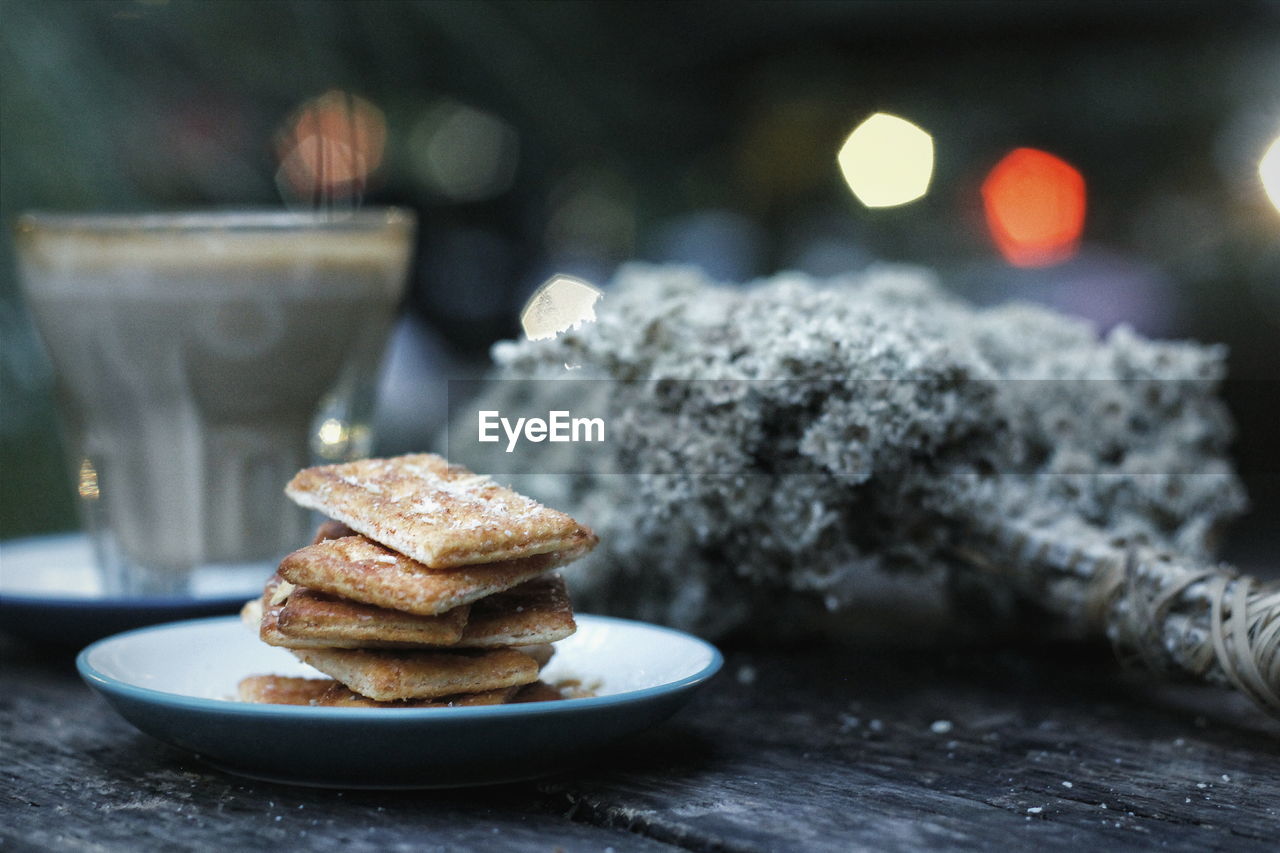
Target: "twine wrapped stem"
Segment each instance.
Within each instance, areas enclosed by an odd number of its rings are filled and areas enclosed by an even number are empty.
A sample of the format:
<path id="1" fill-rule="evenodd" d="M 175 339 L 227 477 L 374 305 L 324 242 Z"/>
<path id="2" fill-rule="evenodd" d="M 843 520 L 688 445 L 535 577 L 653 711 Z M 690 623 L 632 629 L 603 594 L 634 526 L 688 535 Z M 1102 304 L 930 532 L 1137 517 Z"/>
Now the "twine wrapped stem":
<path id="1" fill-rule="evenodd" d="M 1262 583 L 1227 566 L 1204 567 L 1176 555 L 1114 539 L 1098 529 L 1092 536 L 1065 536 L 1046 527 L 1023 522 L 975 523 L 976 544 L 968 543 L 956 552 L 969 564 L 1010 579 L 1022 593 L 1045 608 L 1092 633 L 1106 633 L 1122 662 L 1140 664 L 1154 671 L 1237 688 L 1273 717 L 1280 719 L 1280 583 Z"/>

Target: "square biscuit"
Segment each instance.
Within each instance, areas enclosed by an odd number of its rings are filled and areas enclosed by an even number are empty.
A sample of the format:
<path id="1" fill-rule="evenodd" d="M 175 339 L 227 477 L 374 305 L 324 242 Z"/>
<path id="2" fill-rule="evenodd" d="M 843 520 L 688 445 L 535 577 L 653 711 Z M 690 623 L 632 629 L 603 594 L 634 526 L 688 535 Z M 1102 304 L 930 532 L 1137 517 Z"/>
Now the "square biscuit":
<path id="1" fill-rule="evenodd" d="M 337 683 L 330 679 L 320 679 L 266 675 L 256 675 L 243 678 L 236 687 L 239 701 L 263 704 L 303 705 L 315 705 L 329 688 Z"/>
<path id="2" fill-rule="evenodd" d="M 286 486 L 287 495 L 301 506 L 318 511 L 364 535 L 431 568 L 447 568 L 515 559 L 554 552 L 586 553 L 598 540 L 592 531 L 566 515 L 433 454 L 416 454 L 384 459 L 375 459 L 303 469 Z"/>
<path id="3" fill-rule="evenodd" d="M 310 635 L 305 632 L 298 634 L 289 633 L 280 625 L 283 615 L 293 597 L 306 590 L 284 580 L 277 574 L 269 580 L 261 598 L 245 605 L 241 612 L 242 619 L 256 629 L 261 640 L 269 645 L 292 649 L 305 648 L 323 649 L 332 648 L 411 648 L 418 644 L 370 639 L 345 637 L 335 632 L 324 635 Z"/>
<path id="4" fill-rule="evenodd" d="M 408 699 L 436 699 L 463 693 L 476 693 L 531 683 L 538 678 L 538 664 L 532 657 L 511 649 L 459 651 L 386 651 L 333 649 L 294 649 L 293 655 L 321 672 L 334 678 L 361 695 L 380 701 Z"/>
<path id="5" fill-rule="evenodd" d="M 386 643 L 405 645 L 447 646 L 455 644 L 462 636 L 471 606 L 465 604 L 435 616 L 423 616 L 352 601 L 305 587 L 296 587 L 280 608 L 277 619 L 278 631 L 289 639 L 324 641 L 331 647 L 356 648 Z"/>
<path id="6" fill-rule="evenodd" d="M 260 630 L 264 610 L 262 597 L 248 600 L 242 607 L 239 614 L 242 622 L 245 626 L 256 632 Z"/>
<path id="7" fill-rule="evenodd" d="M 550 643 L 566 638 L 576 631 L 572 608 L 563 579 L 556 575 L 539 577 L 502 592 L 480 599 L 473 604 L 467 624 L 457 644 L 461 647 L 481 648 Z"/>
<path id="8" fill-rule="evenodd" d="M 558 689 L 543 681 L 539 680 L 520 688 L 512 700 L 513 703 L 524 703 L 561 700 L 565 698 Z"/>
<path id="9" fill-rule="evenodd" d="M 327 519 L 319 525 L 313 538 L 311 544 L 315 544 L 326 540 L 342 538 L 348 536 L 356 535 L 357 532 L 341 522 L 330 519 Z"/>
<path id="10" fill-rule="evenodd" d="M 279 574 L 292 583 L 350 600 L 419 615 L 437 615 L 517 585 L 570 561 L 583 553 L 582 549 L 540 554 L 491 564 L 467 566 L 445 570 L 433 569 L 363 536 L 351 536 L 309 545 L 287 556 L 279 565 Z"/>
<path id="11" fill-rule="evenodd" d="M 242 619 L 251 624 L 254 617 L 258 617 L 256 626 L 261 640 L 269 645 L 291 648 L 329 648 L 332 644 L 303 639 L 291 639 L 279 629 L 279 616 L 284 604 L 295 589 L 294 585 L 289 583 L 276 574 L 268 580 L 261 598 L 246 605 L 241 612 Z"/>
<path id="12" fill-rule="evenodd" d="M 521 687 L 511 687 L 471 694 L 463 694 L 435 700 L 406 700 L 391 702 L 379 702 L 359 695 L 333 679 L 317 679 L 268 675 L 259 675 L 243 678 L 237 687 L 240 701 L 262 704 L 277 704 L 324 707 L 417 708 L 457 707 L 502 704 L 512 701 Z"/>
<path id="13" fill-rule="evenodd" d="M 361 695 L 336 681 L 332 681 L 328 690 L 318 698 L 316 704 L 329 707 L 394 708 L 428 708 L 465 707 L 506 704 L 512 701 L 521 687 L 515 686 L 473 693 L 461 694 L 435 699 L 412 699 L 392 701 L 378 701 Z"/>
<path id="14" fill-rule="evenodd" d="M 545 668 L 555 653 L 555 647 L 549 644 L 534 644 L 511 647 L 516 650 L 532 657 L 538 665 L 540 671 Z"/>

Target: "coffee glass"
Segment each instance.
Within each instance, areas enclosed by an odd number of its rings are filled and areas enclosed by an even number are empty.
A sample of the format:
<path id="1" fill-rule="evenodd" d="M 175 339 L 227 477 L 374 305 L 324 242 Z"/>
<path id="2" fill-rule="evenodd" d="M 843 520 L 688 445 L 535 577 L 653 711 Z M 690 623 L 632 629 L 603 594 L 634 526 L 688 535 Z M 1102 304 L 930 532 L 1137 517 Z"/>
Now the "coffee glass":
<path id="1" fill-rule="evenodd" d="M 391 321 L 405 288 L 416 220 L 408 210 L 367 208 L 341 218 L 303 213 L 237 211 L 126 216 L 29 213 L 20 218 L 16 231 L 20 277 L 26 299 L 54 367 L 70 473 L 107 595 L 184 595 L 197 569 L 263 575 L 282 554 L 306 543 L 307 513 L 286 501 L 282 489 L 292 474 L 312 461 L 341 461 L 368 453 L 373 380 Z"/>

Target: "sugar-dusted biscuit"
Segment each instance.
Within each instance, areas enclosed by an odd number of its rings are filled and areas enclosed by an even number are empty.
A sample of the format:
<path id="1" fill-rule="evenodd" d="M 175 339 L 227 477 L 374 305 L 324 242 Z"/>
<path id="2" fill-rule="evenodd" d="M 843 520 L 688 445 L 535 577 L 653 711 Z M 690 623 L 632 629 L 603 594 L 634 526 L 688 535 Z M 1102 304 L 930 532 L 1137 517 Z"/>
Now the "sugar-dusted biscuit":
<path id="1" fill-rule="evenodd" d="M 241 607 L 240 616 L 242 623 L 255 632 L 260 630 L 263 614 L 263 607 L 262 596 L 248 601 Z"/>
<path id="2" fill-rule="evenodd" d="M 243 620 L 252 624 L 253 616 L 257 616 L 257 629 L 261 640 L 270 645 L 291 648 L 301 647 L 322 648 L 330 647 L 328 643 L 311 641 L 303 639 L 292 640 L 280 631 L 278 623 L 281 610 L 295 586 L 281 578 L 279 574 L 275 574 L 267 582 L 262 596 L 255 607 L 252 601 L 242 609 L 241 614 Z"/>
<path id="3" fill-rule="evenodd" d="M 317 679 L 268 675 L 257 675 L 244 678 L 238 683 L 238 697 L 240 701 L 265 704 L 304 705 L 314 705 L 327 690 L 338 682 L 328 679 Z"/>
<path id="4" fill-rule="evenodd" d="M 538 678 L 538 664 L 532 657 L 511 649 L 442 651 L 386 651 L 327 649 L 294 649 L 293 654 L 319 671 L 336 679 L 361 695 L 380 701 L 421 698 L 437 698 L 462 693 L 474 693 L 530 683 Z"/>
<path id="5" fill-rule="evenodd" d="M 295 584 L 359 602 L 420 615 L 436 615 L 520 584 L 579 556 L 585 548 L 537 555 L 485 565 L 467 566 L 445 570 L 434 570 L 363 536 L 352 536 L 309 545 L 287 556 L 280 564 L 279 574 Z"/>
<path id="6" fill-rule="evenodd" d="M 328 648 L 332 645 L 326 642 L 291 638 L 282 633 L 278 624 L 279 616 L 283 606 L 295 588 L 293 584 L 289 583 L 276 574 L 268 580 L 262 596 L 254 607 L 252 602 L 244 607 L 241 613 L 242 619 L 249 623 L 255 613 L 258 617 L 257 628 L 261 640 L 270 645 L 291 648 Z"/>
<path id="7" fill-rule="evenodd" d="M 462 637 L 471 605 L 461 605 L 436 616 L 423 616 L 352 601 L 305 587 L 296 587 L 280 608 L 277 620 L 279 632 L 289 639 L 324 641 L 329 647 L 354 648 L 375 646 L 386 643 L 410 645 L 447 646 L 455 643 Z"/>
<path id="8" fill-rule="evenodd" d="M 504 704 L 512 701 L 520 687 L 510 687 L 470 694 L 462 694 L 434 700 L 416 699 L 387 702 L 379 702 L 357 694 L 337 681 L 330 679 L 317 679 L 271 675 L 259 675 L 243 678 L 238 686 L 238 698 L 243 702 L 325 707 L 416 708 L 442 708 Z"/>
<path id="9" fill-rule="evenodd" d="M 540 670 L 545 668 L 555 653 L 555 648 L 549 644 L 532 644 L 512 647 L 517 650 L 533 658 L 537 663 Z"/>
<path id="10" fill-rule="evenodd" d="M 554 686 L 560 693 L 563 698 L 570 699 L 595 697 L 600 686 L 598 681 L 586 684 L 579 679 L 568 678 L 557 681 Z"/>
<path id="11" fill-rule="evenodd" d="M 259 638 L 269 645 L 290 648 L 334 648 L 334 643 L 328 641 L 289 637 L 280 630 L 278 623 L 281 606 L 268 606 L 265 600 L 269 597 L 265 594 L 263 598 L 248 602 L 243 606 L 240 614 L 242 622 L 258 633 Z"/>
<path id="12" fill-rule="evenodd" d="M 473 693 L 460 694 L 437 699 L 413 699 L 390 701 L 378 701 L 361 695 L 334 680 L 329 689 L 317 700 L 316 704 L 329 707 L 400 708 L 422 708 L 465 707 L 506 704 L 512 701 L 521 687 L 515 686 Z"/>
<path id="13" fill-rule="evenodd" d="M 392 649 L 412 648 L 421 644 L 409 642 L 386 641 L 343 635 L 336 631 L 309 633 L 304 630 L 294 633 L 286 631 L 281 623 L 285 612 L 293 598 L 309 591 L 284 580 L 277 574 L 269 579 L 260 600 L 245 605 L 241 612 L 242 619 L 256 628 L 262 641 L 270 645 L 292 649 L 365 648 Z M 445 615 L 439 618 L 445 622 L 444 629 L 451 635 L 456 632 L 448 620 L 458 618 Z"/>
<path id="14" fill-rule="evenodd" d="M 558 689 L 540 680 L 518 689 L 519 690 L 511 701 L 515 703 L 523 703 L 547 701 L 557 701 L 565 698 Z"/>
<path id="15" fill-rule="evenodd" d="M 562 578 L 553 575 L 533 579 L 508 590 L 480 599 L 473 604 L 468 622 L 458 645 L 478 648 L 551 643 L 572 635 L 576 629 L 571 604 Z"/>
<path id="16" fill-rule="evenodd" d="M 332 539 L 342 538 L 347 536 L 356 535 L 356 531 L 341 522 L 330 519 L 326 519 L 318 527 L 312 541 L 313 544 Z"/>
<path id="17" fill-rule="evenodd" d="M 319 511 L 382 544 L 433 568 L 447 568 L 508 560 L 555 552 L 584 553 L 597 543 L 595 533 L 568 516 L 430 453 L 303 469 L 287 485 L 286 492 L 298 505 Z"/>

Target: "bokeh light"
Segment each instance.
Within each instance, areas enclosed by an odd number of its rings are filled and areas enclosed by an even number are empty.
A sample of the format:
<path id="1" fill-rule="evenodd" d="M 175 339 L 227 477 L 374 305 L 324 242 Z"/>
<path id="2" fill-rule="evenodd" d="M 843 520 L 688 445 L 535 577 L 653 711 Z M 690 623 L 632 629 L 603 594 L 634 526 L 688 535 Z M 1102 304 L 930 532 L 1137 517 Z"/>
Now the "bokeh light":
<path id="1" fill-rule="evenodd" d="M 1259 175 L 1264 189 L 1269 199 L 1276 208 L 1280 211 L 1280 136 L 1277 136 L 1272 142 L 1263 156 L 1259 164 Z"/>
<path id="2" fill-rule="evenodd" d="M 496 197 L 510 188 L 515 176 L 518 158 L 518 135 L 511 125 L 492 113 L 452 101 L 442 101 L 427 109 L 414 126 L 409 139 L 411 162 L 415 176 L 437 195 L 454 202 L 476 202 Z"/>
<path id="3" fill-rule="evenodd" d="M 1086 207 L 1085 181 L 1080 172 L 1062 159 L 1046 152 L 1030 148 L 1019 148 L 1006 155 L 989 173 L 981 187 L 987 223 L 996 246 L 1010 264 L 1021 267 L 1047 266 L 1067 259 L 1077 251 L 1084 226 Z"/>
<path id="4" fill-rule="evenodd" d="M 544 283 L 532 294 L 520 315 L 521 324 L 526 335 L 530 340 L 549 339 L 565 331 L 595 319 L 594 304 L 603 295 L 601 291 L 585 281 L 567 275 L 556 275 Z"/>
<path id="5" fill-rule="evenodd" d="M 302 104 L 286 121 L 277 135 L 276 146 L 280 164 L 277 174 L 277 184 L 287 201 L 315 207 L 329 207 L 342 202 L 358 203 L 365 189 L 369 176 L 381 163 L 386 140 L 386 123 L 382 111 L 368 101 L 341 90 L 331 90 Z"/>
<path id="6" fill-rule="evenodd" d="M 934 168 L 934 144 L 930 134 L 906 119 L 884 113 L 876 113 L 865 120 L 847 138 L 838 155 L 838 163 L 845 181 L 856 197 L 868 208 L 880 208 L 897 206 L 919 199 L 927 192 Z"/>
<path id="7" fill-rule="evenodd" d="M 82 499 L 89 500 L 95 500 L 100 498 L 100 492 L 98 475 L 91 461 L 87 458 L 82 458 L 78 473 L 77 492 Z"/>

